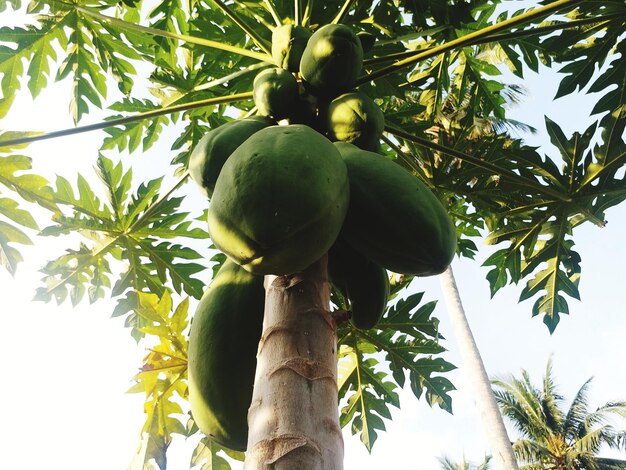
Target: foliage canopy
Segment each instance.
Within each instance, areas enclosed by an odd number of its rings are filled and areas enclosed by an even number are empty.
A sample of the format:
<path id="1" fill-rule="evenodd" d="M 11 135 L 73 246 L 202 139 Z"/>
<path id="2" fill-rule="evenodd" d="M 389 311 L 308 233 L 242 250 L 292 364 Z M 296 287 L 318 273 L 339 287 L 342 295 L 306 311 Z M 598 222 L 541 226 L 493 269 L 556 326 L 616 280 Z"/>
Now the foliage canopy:
<path id="1" fill-rule="evenodd" d="M 29 93 L 35 99 L 54 81 L 71 82 L 70 109 L 77 128 L 51 133 L 0 130 L 0 264 L 13 274 L 34 234 L 68 237 L 67 252 L 43 266 L 44 279 L 37 291 L 38 300 L 75 303 L 111 296 L 118 303 L 113 315 L 125 317 L 134 337 L 155 336 L 160 344 L 149 353 L 134 389 L 146 393 L 147 418 L 137 469 L 153 461 L 163 469 L 172 432 L 188 435 L 196 432 L 192 422 L 182 424 L 174 395 L 185 396 L 186 347 L 184 333 L 189 319 L 187 298 L 200 299 L 205 284 L 224 258 L 209 249 L 204 218 L 184 205 L 189 153 L 208 130 L 253 111 L 252 86 L 256 72 L 271 66 L 271 31 L 280 24 L 300 24 L 314 29 L 329 23 L 343 23 L 377 38 L 365 59 L 358 89 L 377 101 L 386 116 L 383 149 L 387 156 L 419 176 L 445 204 L 457 223 L 460 256 L 473 257 L 477 249 L 473 239 L 483 233 L 498 248 L 486 262 L 492 295 L 508 284 L 525 282 L 520 300 L 534 299 L 532 314 L 541 316 L 551 332 L 568 309 L 568 298 L 577 299 L 581 257 L 576 250 L 572 231 L 586 221 L 603 226 L 606 210 L 626 199 L 626 90 L 626 4 L 621 0 L 598 2 L 567 0 L 545 1 L 532 8 L 511 9 L 510 2 L 410 0 L 388 2 L 324 1 L 163 0 L 159 1 L 117 0 L 42 1 L 0 0 L 0 12 L 23 11 L 23 25 L 0 27 L 0 117 L 9 116 L 17 93 Z M 401 296 L 411 278 L 403 278 L 393 288 L 394 301 L 378 330 L 362 332 L 345 324 L 340 331 L 340 397 L 347 399 L 340 418 L 370 449 L 389 414 L 389 405 L 399 406 L 397 391 L 408 380 L 415 395 L 450 411 L 452 384 L 444 376 L 453 366 L 438 355 L 443 352 L 431 302 L 421 305 L 422 295 Z M 547 157 L 512 135 L 507 110 L 521 94 L 502 77 L 542 71 L 547 67 L 560 70 L 561 79 L 556 98 L 582 92 L 597 95 L 590 126 L 567 137 L 557 122 L 546 118 L 546 128 L 560 155 Z M 98 195 L 85 175 L 48 181 L 34 172 L 27 148 L 30 142 L 98 129 L 105 132 L 96 166 L 104 197 Z M 117 153 L 142 153 L 149 159 L 151 147 L 171 126 L 181 131 L 170 147 L 177 153 L 160 178 L 138 182 L 130 161 L 113 161 Z M 213 444 L 204 440 L 195 451 L 192 464 L 223 468 Z M 44 228 L 28 212 L 34 203 L 51 218 Z M 97 124 L 81 125 L 97 109 L 106 118 Z M 183 298 L 174 309 L 172 295 Z"/>

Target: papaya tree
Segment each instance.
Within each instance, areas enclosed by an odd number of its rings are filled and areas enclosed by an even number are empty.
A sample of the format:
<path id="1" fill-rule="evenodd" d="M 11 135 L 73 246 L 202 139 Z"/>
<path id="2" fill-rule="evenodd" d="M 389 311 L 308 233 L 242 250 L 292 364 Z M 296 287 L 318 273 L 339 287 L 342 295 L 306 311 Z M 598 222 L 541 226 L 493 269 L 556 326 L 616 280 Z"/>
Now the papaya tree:
<path id="1" fill-rule="evenodd" d="M 415 276 L 440 274 L 451 262 L 448 249 L 470 259 L 478 251 L 473 239 L 485 233 L 488 242 L 501 246 L 486 262 L 492 294 L 511 283 L 527 282 L 519 300 L 536 299 L 532 309 L 552 332 L 568 308 L 568 297 L 577 299 L 581 257 L 574 249 L 573 229 L 587 221 L 603 227 L 605 211 L 626 199 L 623 167 L 626 162 L 624 38 L 626 7 L 622 0 L 600 2 L 557 0 L 524 7 L 509 2 L 402 0 L 390 2 L 325 1 L 138 1 L 130 0 L 30 1 L 0 1 L 0 13 L 22 12 L 23 25 L 0 27 L 0 115 L 8 125 L 16 94 L 27 91 L 35 98 L 55 80 L 71 82 L 70 108 L 76 127 L 53 132 L 7 129 L 0 133 L 0 261 L 13 273 L 33 235 L 68 236 L 67 253 L 43 266 L 44 282 L 35 293 L 38 300 L 77 303 L 111 297 L 117 302 L 114 315 L 124 317 L 132 337 L 157 339 L 136 379 L 136 389 L 146 393 L 146 420 L 135 468 L 164 467 L 172 434 L 206 433 L 194 453 L 191 465 L 227 465 L 216 454 L 223 445 L 247 450 L 245 468 L 342 468 L 341 427 L 349 425 L 369 449 L 398 401 L 398 389 L 408 384 L 416 397 L 450 412 L 452 384 L 445 375 L 454 367 L 444 359 L 433 303 L 422 303 L 423 294 L 406 295 Z M 228 267 L 225 255 L 264 280 L 266 296 L 249 412 L 243 428 L 245 446 L 206 431 L 197 412 L 181 422 L 182 405 L 196 385 L 187 374 L 196 359 L 187 335 L 197 302 L 211 305 L 211 279 L 226 279 Z M 557 123 L 546 118 L 546 128 L 563 161 L 554 162 L 506 131 L 507 107 L 512 96 L 503 69 L 519 76 L 544 67 L 558 68 L 562 76 L 556 97 L 579 93 L 598 93 L 591 125 L 568 137 Z M 433 225 L 408 241 L 388 226 L 405 216 L 404 191 L 389 191 L 380 223 L 367 228 L 355 213 L 354 176 L 342 179 L 333 165 L 348 161 L 355 152 L 385 166 L 380 179 L 397 181 L 410 177 L 429 201 Z M 45 181 L 28 155 L 29 143 L 97 130 L 106 132 L 95 166 L 107 200 L 97 196 L 86 176 Z M 384 268 L 383 288 L 375 299 L 355 297 L 364 271 L 333 271 L 332 244 L 343 237 L 362 255 Z M 153 144 L 176 130 L 171 146 L 176 155 L 159 178 L 137 183 L 130 160 L 115 155 L 136 152 L 150 157 Z M 238 179 L 244 162 L 253 161 L 258 148 L 268 159 L 297 150 L 303 159 L 282 160 L 255 181 Z M 260 116 L 280 122 L 244 137 L 226 128 Z M 327 178 L 300 163 L 321 147 L 329 159 Z M 195 213 L 184 204 L 194 190 L 189 177 L 201 183 L 207 215 Z M 515 468 L 505 437 L 501 448 L 491 445 L 495 468 Z M 201 156 L 216 148 L 227 153 L 215 173 Z M 338 179 L 323 192 L 334 191 L 330 208 L 315 190 L 332 177 Z M 363 215 L 376 206 L 375 193 L 364 191 Z M 27 211 L 34 205 L 51 220 L 44 226 Z M 389 305 L 378 315 L 364 308 L 382 300 Z M 269 204 L 275 189 L 283 206 L 273 213 Z M 211 415 L 208 420 L 223 430 L 225 419 Z M 304 134 L 316 136 L 288 141 L 284 134 Z M 350 184 L 350 205 L 339 186 Z M 94 113 L 100 122 L 83 124 Z M 291 243 L 298 236 L 308 244 Z"/>

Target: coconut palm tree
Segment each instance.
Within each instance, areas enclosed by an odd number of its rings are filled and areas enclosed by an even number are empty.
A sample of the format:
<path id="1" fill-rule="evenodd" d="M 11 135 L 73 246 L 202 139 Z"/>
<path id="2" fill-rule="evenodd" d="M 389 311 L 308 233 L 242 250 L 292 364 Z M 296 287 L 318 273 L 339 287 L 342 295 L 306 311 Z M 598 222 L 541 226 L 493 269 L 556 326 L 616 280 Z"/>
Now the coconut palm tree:
<path id="1" fill-rule="evenodd" d="M 525 370 L 521 371 L 521 379 L 511 376 L 507 380 L 497 379 L 492 381 L 496 398 L 501 411 L 521 434 L 521 438 L 514 442 L 513 448 L 520 465 L 520 470 L 550 469 L 561 470 L 609 470 L 626 469 L 626 459 L 606 458 L 598 455 L 604 447 L 626 451 L 626 428 L 623 421 L 626 416 L 626 401 L 609 402 L 592 411 L 589 407 L 588 390 L 592 379 L 587 380 L 578 391 L 568 409 L 562 408 L 564 399 L 557 391 L 552 374 L 552 364 L 549 360 L 541 389 L 534 386 Z"/>
<path id="2" fill-rule="evenodd" d="M 464 457 L 461 463 L 453 462 L 449 457 L 445 456 L 438 459 L 440 460 L 442 470 L 489 470 L 491 457 L 487 455 L 481 464 L 476 464 L 466 461 Z"/>

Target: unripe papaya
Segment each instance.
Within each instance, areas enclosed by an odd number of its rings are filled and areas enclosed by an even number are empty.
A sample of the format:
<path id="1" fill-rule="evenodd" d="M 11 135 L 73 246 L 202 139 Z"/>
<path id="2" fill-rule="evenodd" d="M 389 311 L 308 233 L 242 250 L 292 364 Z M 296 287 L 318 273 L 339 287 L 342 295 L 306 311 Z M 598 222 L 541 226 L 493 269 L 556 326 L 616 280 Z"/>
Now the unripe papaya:
<path id="1" fill-rule="evenodd" d="M 295 73 L 299 71 L 299 66 L 302 55 L 308 41 L 312 34 L 307 28 L 297 25 L 287 24 L 275 28 L 272 34 L 272 46 L 271 48 L 272 56 L 276 65 L 291 72 Z"/>
<path id="2" fill-rule="evenodd" d="M 350 204 L 342 232 L 348 242 L 367 257 L 386 269 L 398 273 L 422 276 L 438 274 L 444 271 L 453 259 L 456 248 L 456 236 L 454 224 L 441 203 L 422 181 L 400 166 L 378 154 L 360 149 L 350 143 L 336 142 L 335 146 L 340 152 L 346 164 L 350 181 Z"/>
<path id="3" fill-rule="evenodd" d="M 247 445 L 247 413 L 251 403 L 256 365 L 256 353 L 261 336 L 264 310 L 264 296 L 263 277 L 251 274 L 232 261 L 227 259 L 214 278 L 199 303 L 191 325 L 188 349 L 188 369 L 189 399 L 193 418 L 201 431 L 219 444 L 231 449 L 243 451 Z"/>
<path id="4" fill-rule="evenodd" d="M 366 53 L 372 50 L 375 44 L 376 40 L 376 36 L 370 33 L 366 32 L 358 32 L 357 36 L 361 42 L 364 53 Z"/>
<path id="5" fill-rule="evenodd" d="M 192 152 L 189 162 L 189 175 L 198 185 L 207 197 L 211 197 L 214 189 L 215 183 L 223 165 L 233 151 L 249 137 L 256 132 L 275 123 L 275 121 L 267 117 L 256 116 L 248 118 L 229 122 L 209 131 L 206 135 L 202 137 Z"/>
<path id="6" fill-rule="evenodd" d="M 310 38 L 302 55 L 300 63 L 300 72 L 302 77 L 312 88 L 314 94 L 327 97 L 334 97 L 350 89 L 361 72 L 363 59 L 363 51 L 360 39 L 349 26 L 338 24 L 328 24 L 318 29 Z"/>
<path id="7" fill-rule="evenodd" d="M 354 92 L 341 95 L 331 102 L 326 112 L 326 124 L 330 140 L 349 142 L 364 150 L 377 151 L 380 145 L 380 141 L 384 128 L 384 114 L 372 99 L 362 92 Z"/>
<path id="8" fill-rule="evenodd" d="M 253 85 L 253 99 L 259 113 L 264 116 L 270 116 L 277 120 L 281 120 L 290 116 L 296 107 L 298 98 L 298 85 L 294 76 L 286 70 L 279 68 L 272 68 L 261 71 L 255 78 Z"/>
<path id="9" fill-rule="evenodd" d="M 357 251 L 344 240 L 339 239 L 329 252 L 328 263 L 329 278 L 332 284 L 349 300 L 352 313 L 351 321 L 354 326 L 360 329 L 369 329 L 376 326 L 385 312 L 390 290 L 389 279 L 386 270 Z"/>
<path id="10" fill-rule="evenodd" d="M 216 247 L 250 271 L 259 274 L 285 275 L 301 271 L 322 257 L 333 244 L 342 226 L 349 200 L 349 186 L 346 167 L 337 149 L 327 138 L 304 125 L 270 126 L 256 133 L 237 149 L 226 162 L 218 178 L 208 212 L 208 225 L 210 236 Z"/>

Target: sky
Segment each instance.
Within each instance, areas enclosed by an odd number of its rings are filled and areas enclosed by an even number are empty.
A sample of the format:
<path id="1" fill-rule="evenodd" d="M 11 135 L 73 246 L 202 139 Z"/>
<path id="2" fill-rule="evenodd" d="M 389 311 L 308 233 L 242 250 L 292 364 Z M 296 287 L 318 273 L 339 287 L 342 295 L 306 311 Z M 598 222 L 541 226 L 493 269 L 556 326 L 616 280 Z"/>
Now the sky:
<path id="1" fill-rule="evenodd" d="M 0 469 L 33 470 L 42 468 L 70 470 L 109 470 L 127 467 L 137 447 L 139 431 L 144 420 L 142 395 L 126 393 L 145 353 L 143 344 L 137 345 L 123 326 L 123 320 L 109 318 L 114 304 L 106 300 L 93 305 L 82 303 L 75 308 L 31 301 L 42 276 L 37 269 L 68 246 L 67 239 L 37 238 L 34 248 L 22 250 L 26 258 L 14 279 L 0 268 L 2 347 L 5 352 L 0 391 L 2 410 Z M 539 318 L 530 318 L 532 301 L 516 303 L 522 286 L 505 288 L 490 299 L 485 269 L 480 266 L 493 248 L 481 245 L 477 261 L 456 259 L 452 264 L 466 312 L 489 376 L 505 376 L 526 369 L 538 385 L 550 357 L 559 391 L 569 400 L 589 377 L 594 376 L 590 397 L 592 409 L 616 398 L 626 400 L 626 334 L 624 281 L 626 254 L 623 243 L 626 233 L 626 203 L 607 212 L 608 226 L 601 229 L 587 223 L 573 233 L 582 260 L 581 301 L 569 300 L 571 314 L 564 317 L 552 336 Z M 488 450 L 442 300 L 435 309 L 448 352 L 443 356 L 459 368 L 448 375 L 458 390 L 452 392 L 454 415 L 430 407 L 407 392 L 401 395 L 402 409 L 394 411 L 386 433 L 380 433 L 371 456 L 357 438 L 345 433 L 345 470 L 389 468 L 415 470 L 440 468 L 436 458 L 446 455 L 457 461 L 464 457 L 479 462 Z M 580 96 L 573 100 L 552 101 L 555 89 L 553 79 L 528 73 L 523 82 L 529 92 L 523 104 L 511 112 L 511 117 L 536 126 L 540 133 L 529 138 L 530 144 L 539 145 L 548 154 L 557 155 L 548 143 L 543 124 L 543 113 L 562 124 L 566 134 L 587 129 L 588 101 Z M 72 169 L 91 176 L 102 134 L 97 132 L 32 144 L 23 152 L 34 159 L 35 172 L 67 175 Z M 67 110 L 68 85 L 63 83 L 33 102 L 23 95 L 11 116 L 0 122 L 0 129 L 21 130 L 55 130 L 72 126 Z M 149 174 L 172 158 L 165 138 L 148 160 L 139 154 L 130 158 Z M 169 470 L 187 470 L 192 447 L 181 439 L 174 442 L 169 457 Z M 425 291 L 425 301 L 442 299 L 437 277 L 418 280 L 413 289 Z M 91 114 L 84 123 L 98 121 Z"/>

